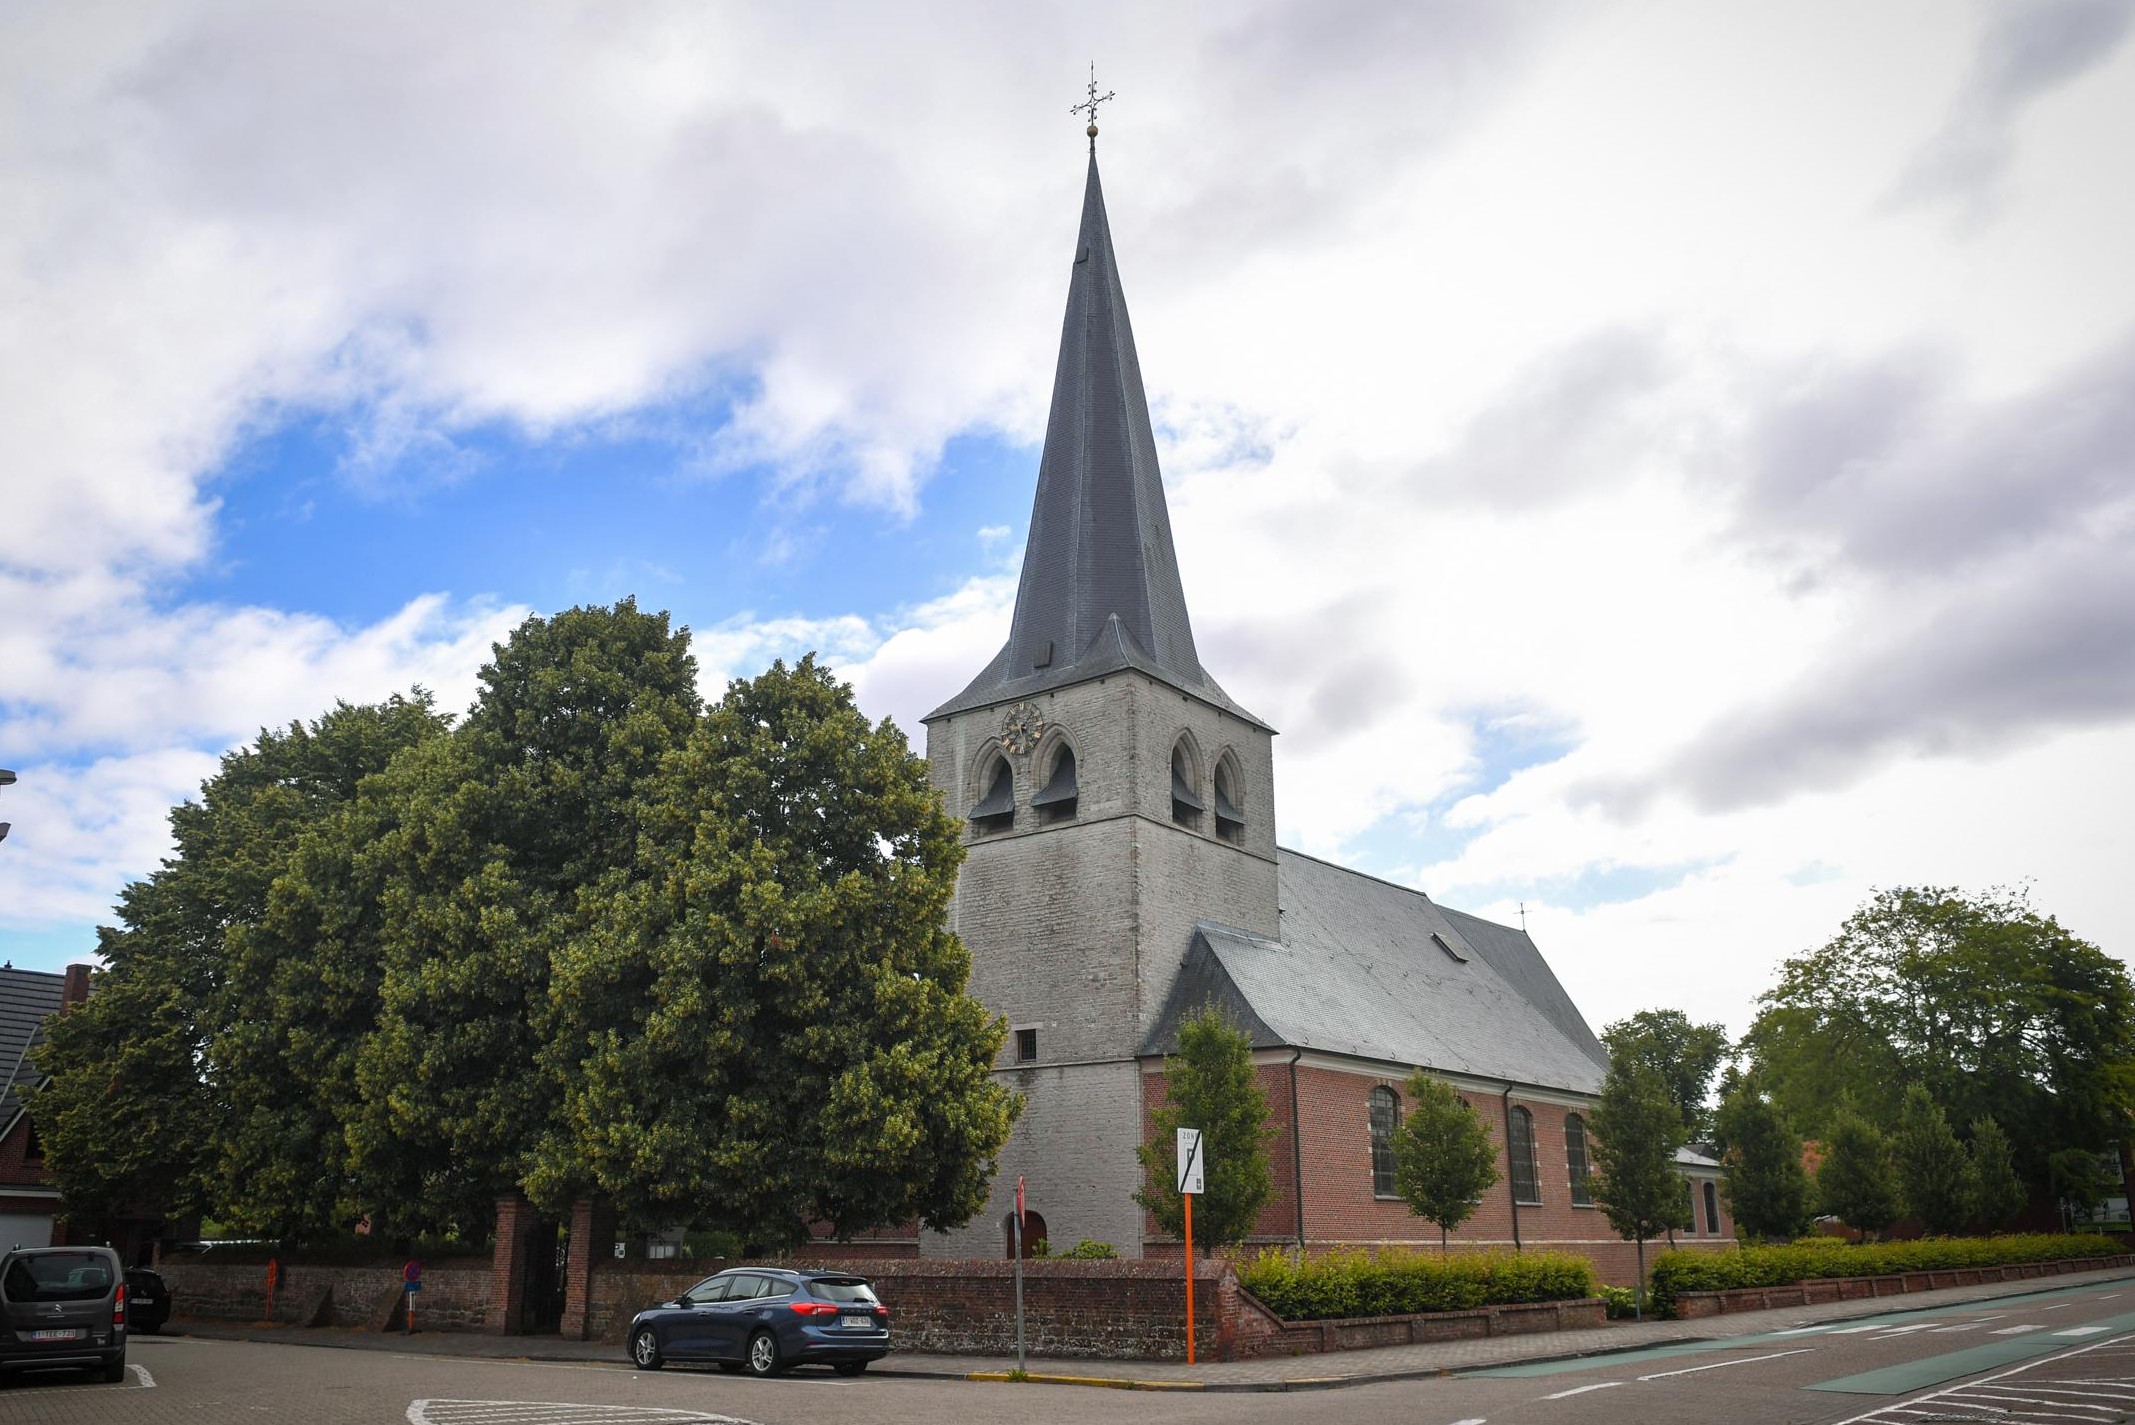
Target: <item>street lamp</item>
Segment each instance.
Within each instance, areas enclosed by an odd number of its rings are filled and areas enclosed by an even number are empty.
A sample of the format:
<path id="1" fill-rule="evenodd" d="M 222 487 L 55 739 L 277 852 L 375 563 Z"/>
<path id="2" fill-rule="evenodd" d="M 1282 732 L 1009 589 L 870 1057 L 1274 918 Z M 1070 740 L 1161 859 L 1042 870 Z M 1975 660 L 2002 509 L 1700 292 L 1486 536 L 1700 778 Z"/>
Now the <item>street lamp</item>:
<path id="1" fill-rule="evenodd" d="M 17 780 L 15 772 L 4 768 L 0 768 L 0 788 L 14 784 Z M 9 829 L 9 823 L 0 822 L 0 841 L 4 841 Z"/>

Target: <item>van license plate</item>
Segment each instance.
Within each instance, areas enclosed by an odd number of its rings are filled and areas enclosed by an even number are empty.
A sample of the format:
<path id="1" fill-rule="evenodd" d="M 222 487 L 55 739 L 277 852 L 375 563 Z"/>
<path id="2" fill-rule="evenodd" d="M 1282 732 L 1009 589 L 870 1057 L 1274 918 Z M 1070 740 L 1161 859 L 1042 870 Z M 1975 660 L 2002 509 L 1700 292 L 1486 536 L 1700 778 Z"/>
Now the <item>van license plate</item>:
<path id="1" fill-rule="evenodd" d="M 69 1341 L 79 1339 L 85 1334 L 81 1328 L 35 1330 L 28 1334 L 31 1341 Z"/>

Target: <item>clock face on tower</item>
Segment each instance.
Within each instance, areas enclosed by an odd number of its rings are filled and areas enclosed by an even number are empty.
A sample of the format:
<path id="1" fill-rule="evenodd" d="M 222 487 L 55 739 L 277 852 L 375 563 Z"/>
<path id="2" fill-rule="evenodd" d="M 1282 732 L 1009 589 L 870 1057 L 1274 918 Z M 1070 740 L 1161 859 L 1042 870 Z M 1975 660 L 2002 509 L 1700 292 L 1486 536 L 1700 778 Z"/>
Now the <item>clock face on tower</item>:
<path id="1" fill-rule="evenodd" d="M 1044 728 L 1044 722 L 1037 709 L 1027 703 L 1018 702 L 1007 711 L 1002 726 L 1001 739 L 1003 744 L 1018 755 L 1028 754 L 1035 746 Z"/>

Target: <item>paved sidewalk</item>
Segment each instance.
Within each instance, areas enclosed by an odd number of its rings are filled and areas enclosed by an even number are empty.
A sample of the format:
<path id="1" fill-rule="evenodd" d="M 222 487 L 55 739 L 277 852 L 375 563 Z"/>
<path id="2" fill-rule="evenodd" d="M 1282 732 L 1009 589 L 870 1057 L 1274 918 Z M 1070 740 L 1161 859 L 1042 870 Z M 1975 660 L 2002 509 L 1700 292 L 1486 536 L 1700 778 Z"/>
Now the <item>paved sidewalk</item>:
<path id="1" fill-rule="evenodd" d="M 1132 1389 L 1230 1391 L 1324 1389 L 1525 1362 L 1596 1355 L 1679 1342 L 1725 1340 L 1793 1327 L 1880 1316 L 1895 1311 L 1928 1311 L 1977 1302 L 2135 1279 L 2135 1268 L 2119 1269 L 1915 1293 L 1900 1296 L 1737 1313 L 1691 1321 L 1616 1322 L 1605 1327 L 1236 1362 L 1199 1363 L 1031 1358 L 1033 1379 Z M 627 1369 L 620 1345 L 606 1342 L 569 1342 L 553 1337 L 505 1337 L 473 1333 L 419 1332 L 412 1337 L 339 1328 L 304 1328 L 179 1321 L 168 1330 L 187 1336 L 470 1358 L 601 1363 Z M 1001 1380 L 1014 1363 L 1011 1358 L 897 1352 L 870 1368 L 870 1374 Z"/>

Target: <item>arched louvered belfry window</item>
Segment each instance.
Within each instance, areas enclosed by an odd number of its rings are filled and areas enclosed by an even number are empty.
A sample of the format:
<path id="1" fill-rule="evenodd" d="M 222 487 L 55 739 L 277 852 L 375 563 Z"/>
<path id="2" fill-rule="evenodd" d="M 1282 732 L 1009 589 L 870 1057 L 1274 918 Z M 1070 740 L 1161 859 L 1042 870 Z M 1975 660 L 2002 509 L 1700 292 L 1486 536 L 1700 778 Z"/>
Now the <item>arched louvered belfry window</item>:
<path id="1" fill-rule="evenodd" d="M 1706 1232 L 1711 1235 L 1717 1235 L 1721 1232 L 1717 1187 L 1715 1181 L 1708 1179 L 1703 1183 L 1703 1191 L 1706 1219 Z"/>
<path id="2" fill-rule="evenodd" d="M 1399 1125 L 1400 1111 L 1398 1095 L 1389 1087 L 1380 1084 L 1370 1091 L 1368 1113 L 1372 1166 L 1373 1193 L 1375 1197 L 1388 1198 L 1397 1196 L 1393 1147 L 1393 1137 Z"/>
<path id="3" fill-rule="evenodd" d="M 1244 820 L 1237 767 L 1233 759 L 1227 755 L 1218 761 L 1213 780 L 1214 823 L 1217 836 L 1225 841 L 1236 842 L 1243 840 Z"/>
<path id="4" fill-rule="evenodd" d="M 1514 1106 L 1511 1111 L 1509 1124 L 1508 1161 L 1514 1200 L 1521 1205 L 1539 1205 L 1541 1201 L 1532 1116 L 1526 1108 Z"/>
<path id="5" fill-rule="evenodd" d="M 1171 763 L 1172 819 L 1178 824 L 1197 829 L 1206 808 L 1199 789 L 1200 776 L 1198 763 L 1186 739 L 1182 738 L 1174 746 Z"/>
<path id="6" fill-rule="evenodd" d="M 1053 822 L 1071 819 L 1075 816 L 1078 803 L 1077 763 L 1073 749 L 1063 738 L 1046 752 L 1043 760 L 1047 771 L 1041 790 L 1032 798 L 1032 805 L 1042 822 Z"/>
<path id="7" fill-rule="evenodd" d="M 978 784 L 986 789 L 981 799 L 972 807 L 969 816 L 974 832 L 982 835 L 1006 831 L 1013 826 L 1015 810 L 1013 773 L 1006 758 L 996 753 L 982 770 Z"/>
<path id="8" fill-rule="evenodd" d="M 1590 1165 L 1584 1120 L 1579 1114 L 1567 1114 L 1564 1127 L 1567 1167 L 1569 1179 L 1570 1200 L 1576 1206 L 1593 1206 L 1590 1183 Z"/>

